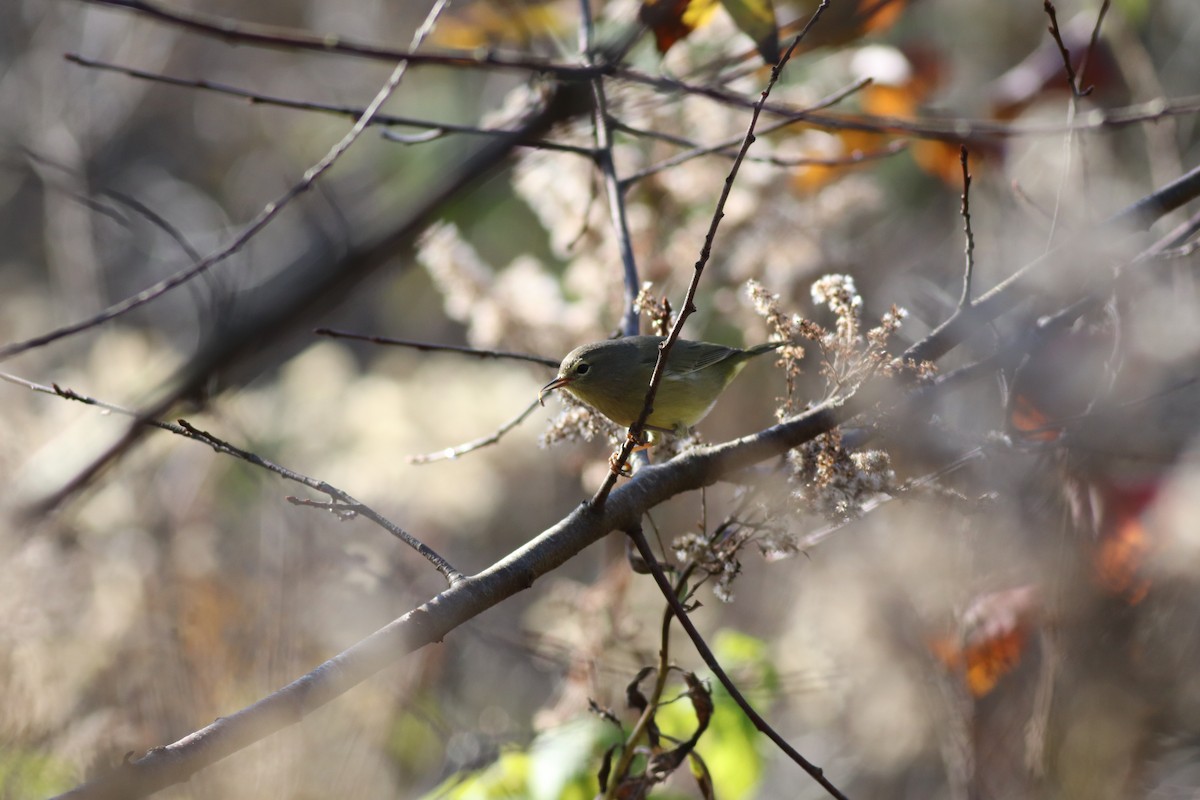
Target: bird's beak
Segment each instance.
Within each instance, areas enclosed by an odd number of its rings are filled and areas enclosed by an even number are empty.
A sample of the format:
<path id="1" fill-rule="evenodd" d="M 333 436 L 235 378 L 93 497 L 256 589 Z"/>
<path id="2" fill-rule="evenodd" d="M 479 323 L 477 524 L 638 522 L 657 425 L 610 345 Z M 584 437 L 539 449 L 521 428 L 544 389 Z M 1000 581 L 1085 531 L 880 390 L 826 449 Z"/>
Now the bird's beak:
<path id="1" fill-rule="evenodd" d="M 539 404 L 544 406 L 544 398 L 549 392 L 567 385 L 571 382 L 570 378 L 560 375 L 540 389 L 538 396 Z"/>

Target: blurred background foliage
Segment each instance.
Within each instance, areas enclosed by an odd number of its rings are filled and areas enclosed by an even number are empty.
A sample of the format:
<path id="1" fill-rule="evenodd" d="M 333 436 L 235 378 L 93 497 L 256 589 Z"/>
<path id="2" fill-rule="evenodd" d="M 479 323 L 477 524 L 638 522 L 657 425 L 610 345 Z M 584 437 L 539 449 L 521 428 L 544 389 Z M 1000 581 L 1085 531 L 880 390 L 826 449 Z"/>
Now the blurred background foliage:
<path id="1" fill-rule="evenodd" d="M 0 798 L 39 797 L 249 704 L 440 591 L 441 581 L 416 555 L 363 520 L 347 522 L 284 501 L 299 488 L 191 442 L 156 433 L 54 516 L 30 521 L 20 509 L 65 481 L 124 429 L 122 417 L 0 383 L 0 505 Z M 0 27 L 0 341 L 13 342 L 92 314 L 186 265 L 223 244 L 346 133 L 350 116 L 286 108 L 79 66 L 64 53 L 295 100 L 362 108 L 388 76 L 388 62 L 231 45 L 99 4 L 13 0 Z M 827 521 L 797 513 L 775 519 L 808 555 L 784 560 L 745 552 L 731 605 L 700 588 L 697 625 L 720 638 L 719 656 L 784 734 L 853 797 L 960 797 L 970 770 L 990 776 L 978 796 L 1018 796 L 1027 713 L 993 713 L 997 744 L 975 764 L 963 754 L 961 658 L 929 646 L 979 595 L 1046 578 L 1054 548 L 1028 484 L 1029 456 L 997 453 L 978 482 L 1003 499 L 985 507 L 933 495 L 891 505 L 807 547 L 803 537 Z M 623 693 L 641 666 L 655 663 L 663 602 L 649 581 L 630 575 L 618 541 L 594 547 L 550 577 L 283 732 L 205 771 L 161 797 L 593 797 L 600 758 L 618 732 L 588 712 L 589 699 L 631 724 Z M 536 366 L 329 341 L 301 330 L 267 351 L 256 374 L 228 376 L 193 425 L 354 494 L 473 574 L 529 539 L 590 495 L 604 475 L 609 442 L 538 444 L 554 409 L 539 412 L 496 445 L 458 459 L 416 466 L 406 459 L 483 436 L 522 410 L 551 373 Z M 755 278 L 790 312 L 830 322 L 809 298 L 809 284 L 827 272 L 853 275 L 870 325 L 895 302 L 913 312 L 901 335 L 910 342 L 951 310 L 960 287 L 963 252 L 958 144 L 904 134 L 794 126 L 760 136 L 734 187 L 687 336 L 742 346 L 768 338 L 744 285 Z M 615 332 L 622 314 L 620 257 L 595 167 L 577 154 L 525 149 L 508 171 L 454 202 L 415 258 L 383 270 L 316 323 L 368 333 L 552 356 Z M 771 100 L 806 107 L 871 76 L 875 81 L 831 108 L 839 114 L 1060 126 L 1068 121 L 1066 83 L 1041 4 L 951 0 L 894 3 L 885 20 L 839 0 L 787 68 Z M 132 408 L 144 403 L 250 292 L 304 253 L 333 256 L 394 217 L 480 139 L 466 134 L 413 145 L 389 141 L 370 131 L 319 184 L 222 266 L 117 321 L 8 360 L 3 370 Z M 1200 152 L 1194 114 L 1078 135 L 967 136 L 976 178 L 971 198 L 981 290 L 1043 251 L 1053 231 L 1092 223 L 1194 165 Z M 1193 0 L 1117 0 L 1083 81 L 1096 87 L 1077 115 L 1200 92 L 1200 9 Z M 630 185 L 627 214 L 641 278 L 679 307 L 730 161 L 712 154 L 660 170 Z M 744 134 L 749 112 L 637 81 L 609 80 L 619 174 L 632 175 L 684 150 L 671 136 L 708 144 Z M 506 1 L 455 4 L 436 27 L 432 46 L 570 60 L 577 54 L 578 3 Z M 426 3 L 195 1 L 192 12 L 404 48 L 427 10 Z M 714 720 L 699 744 L 720 798 L 818 797 L 822 792 L 761 740 L 718 687 Z M 661 54 L 645 35 L 628 56 L 634 69 L 757 96 L 767 77 L 750 40 L 719 10 Z M 468 126 L 499 117 L 526 88 L 523 71 L 422 66 L 411 71 L 383 112 Z M 1068 730 L 1056 760 L 1065 796 L 1102 796 L 1129 776 L 1121 723 L 1149 709 L 1114 682 L 1097 682 L 1082 704 L 1101 744 Z M 699 429 L 715 442 L 767 426 L 785 380 L 766 363 L 752 365 Z M 721 486 L 656 509 L 653 520 L 664 541 L 718 522 L 739 500 Z M 1003 426 L 1003 408 L 983 392 L 942 411 L 964 437 Z M 1071 45 L 1085 47 L 1099 3 L 1064 0 L 1057 11 Z M 592 3 L 602 40 L 634 25 L 636 2 Z M 1178 752 L 1135 773 L 1181 783 L 1194 770 Z M 662 727 L 686 738 L 695 722 L 682 701 L 661 711 Z M 809 17 L 813 3 L 776 5 L 784 34 Z M 656 797 L 701 797 L 685 767 Z M 555 130 L 555 140 L 591 145 L 588 123 Z M 685 669 L 701 665 L 683 639 L 671 651 Z M 822 384 L 811 358 L 802 387 L 818 396 Z M 1192 623 L 1157 615 L 1157 637 Z M 1173 688 L 1186 705 L 1200 688 L 1181 679 Z"/>

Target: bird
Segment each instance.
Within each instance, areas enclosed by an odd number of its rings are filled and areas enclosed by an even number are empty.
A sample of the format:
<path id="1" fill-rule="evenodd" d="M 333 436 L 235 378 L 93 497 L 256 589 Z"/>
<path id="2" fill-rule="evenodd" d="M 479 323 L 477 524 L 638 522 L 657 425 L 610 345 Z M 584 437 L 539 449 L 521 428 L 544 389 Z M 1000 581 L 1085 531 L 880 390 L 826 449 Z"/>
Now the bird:
<path id="1" fill-rule="evenodd" d="M 544 404 L 545 395 L 562 388 L 622 427 L 630 427 L 641 414 L 651 377 L 664 336 L 640 335 L 613 339 L 582 345 L 565 356 L 554 379 L 541 388 L 537 398 Z M 744 349 L 706 342 L 678 339 L 671 348 L 663 376 L 653 403 L 653 410 L 646 422 L 650 442 L 657 441 L 659 433 L 683 435 L 709 413 L 724 390 L 751 359 L 786 345 L 788 341 L 775 341 Z"/>

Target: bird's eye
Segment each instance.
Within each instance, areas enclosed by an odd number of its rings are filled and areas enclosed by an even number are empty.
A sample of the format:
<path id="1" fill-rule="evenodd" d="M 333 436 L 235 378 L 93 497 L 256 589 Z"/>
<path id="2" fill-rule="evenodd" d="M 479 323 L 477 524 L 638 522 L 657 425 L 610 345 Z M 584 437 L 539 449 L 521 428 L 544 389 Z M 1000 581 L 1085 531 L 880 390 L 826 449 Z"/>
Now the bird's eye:
<path id="1" fill-rule="evenodd" d="M 590 370 L 590 365 L 585 362 L 581 362 L 576 368 L 576 372 L 581 375 L 586 373 Z"/>

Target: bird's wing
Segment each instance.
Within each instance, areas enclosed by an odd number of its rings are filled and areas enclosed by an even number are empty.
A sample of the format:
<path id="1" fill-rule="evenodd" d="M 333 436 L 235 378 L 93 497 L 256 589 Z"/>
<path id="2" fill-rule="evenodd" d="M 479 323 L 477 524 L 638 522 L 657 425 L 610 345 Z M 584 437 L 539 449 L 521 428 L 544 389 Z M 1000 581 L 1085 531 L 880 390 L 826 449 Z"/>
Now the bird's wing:
<path id="1" fill-rule="evenodd" d="M 721 347 L 699 342 L 677 342 L 668 362 L 668 373 L 674 373 L 680 375 L 686 375 L 700 371 L 741 352 L 733 348 Z"/>

